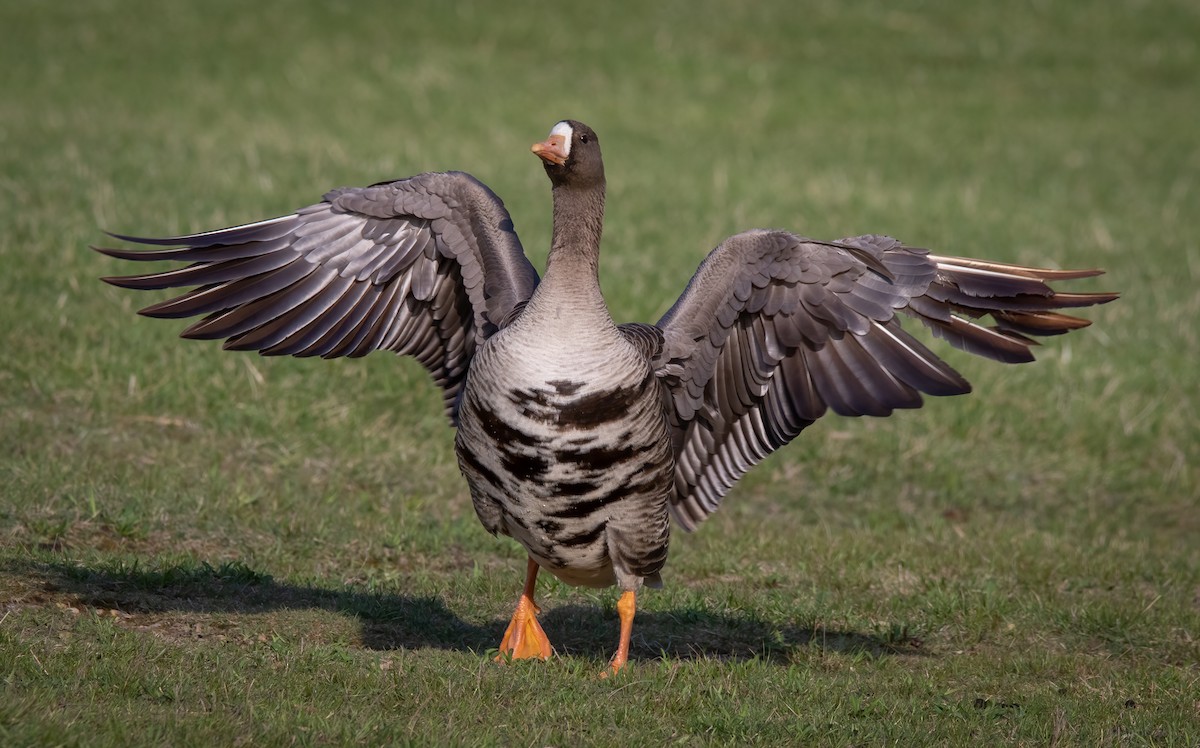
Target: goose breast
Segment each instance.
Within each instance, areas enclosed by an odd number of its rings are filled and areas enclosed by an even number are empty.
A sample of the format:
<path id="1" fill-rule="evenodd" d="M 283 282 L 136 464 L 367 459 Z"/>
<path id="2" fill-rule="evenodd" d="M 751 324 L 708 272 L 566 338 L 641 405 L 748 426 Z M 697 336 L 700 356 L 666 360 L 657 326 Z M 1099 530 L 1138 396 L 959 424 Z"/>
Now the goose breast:
<path id="1" fill-rule="evenodd" d="M 456 449 L 478 516 L 489 531 L 516 538 L 543 567 L 569 584 L 637 589 L 643 579 L 655 585 L 666 559 L 669 528 L 668 501 L 674 490 L 674 461 L 660 383 L 645 358 L 616 331 L 593 328 L 588 332 L 557 334 L 518 322 L 489 339 L 477 354 L 463 392 Z"/>

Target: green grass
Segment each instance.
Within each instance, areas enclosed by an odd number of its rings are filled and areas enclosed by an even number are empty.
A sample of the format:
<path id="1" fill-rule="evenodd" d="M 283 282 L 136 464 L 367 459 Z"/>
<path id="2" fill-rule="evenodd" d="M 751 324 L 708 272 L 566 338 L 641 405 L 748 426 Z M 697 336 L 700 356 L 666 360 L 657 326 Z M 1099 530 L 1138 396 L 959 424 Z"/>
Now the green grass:
<path id="1" fill-rule="evenodd" d="M 0 3 L 0 727 L 0 745 L 417 744 L 695 744 L 1196 746 L 1200 741 L 1200 346 L 1200 138 L 1200 16 L 1193 2 L 1037 2 L 977 6 L 943 2 L 467 4 L 158 2 Z M 876 231 L 951 253 L 1068 267 L 1104 266 L 1110 275 L 1080 287 L 1122 290 L 1122 300 L 1089 313 L 1096 326 L 1046 345 L 1037 364 L 1009 368 L 949 352 L 977 392 L 884 420 L 827 419 L 752 473 L 698 534 L 674 537 L 666 589 L 643 594 L 630 667 L 616 680 L 595 679 L 616 641 L 615 595 L 543 582 L 544 624 L 560 655 L 547 663 L 491 663 L 525 566 L 517 545 L 486 534 L 474 518 L 434 389 L 418 365 L 381 355 L 354 361 L 269 360 L 176 339 L 180 325 L 133 316 L 149 300 L 95 280 L 127 269 L 86 249 L 105 229 L 163 235 L 257 219 L 308 204 L 329 188 L 448 168 L 468 169 L 504 196 L 535 265 L 543 264 L 549 236 L 548 184 L 527 147 L 565 115 L 593 124 L 604 141 L 610 188 L 602 283 L 618 320 L 655 320 L 676 297 L 706 251 L 735 230 L 770 225 L 826 238 Z"/>

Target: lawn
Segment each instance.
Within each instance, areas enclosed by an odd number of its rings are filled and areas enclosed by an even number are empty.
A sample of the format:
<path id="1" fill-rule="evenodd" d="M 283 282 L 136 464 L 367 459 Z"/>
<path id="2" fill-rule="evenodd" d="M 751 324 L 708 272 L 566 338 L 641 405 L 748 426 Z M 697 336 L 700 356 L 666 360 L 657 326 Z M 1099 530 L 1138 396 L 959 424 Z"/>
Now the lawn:
<path id="1" fill-rule="evenodd" d="M 1200 10 L 1188 0 L 963 4 L 950 2 L 340 3 L 128 1 L 0 3 L 0 745 L 418 744 L 507 745 L 1200 745 L 1200 95 Z M 976 391 L 886 419 L 825 419 L 750 474 L 697 534 L 675 534 L 663 589 L 642 595 L 630 666 L 615 679 L 596 679 L 617 641 L 615 594 L 542 581 L 543 623 L 559 654 L 547 663 L 491 662 L 521 584 L 525 558 L 515 542 L 488 536 L 474 516 L 435 389 L 419 365 L 383 354 L 352 360 L 266 359 L 176 338 L 183 325 L 133 314 L 156 298 L 98 282 L 129 267 L 87 250 L 108 230 L 157 235 L 203 230 L 284 213 L 315 201 L 326 189 L 445 169 L 470 170 L 505 199 L 534 265 L 542 268 L 551 232 L 548 182 L 528 147 L 564 116 L 589 122 L 603 138 L 610 189 L 601 280 L 617 320 L 654 321 L 671 305 L 706 252 L 730 233 L 763 225 L 827 239 L 875 231 L 947 253 L 1058 267 L 1104 267 L 1109 274 L 1077 287 L 1122 291 L 1120 301 L 1086 312 L 1094 326 L 1044 345 L 1037 363 L 1013 368 L 947 351 Z"/>

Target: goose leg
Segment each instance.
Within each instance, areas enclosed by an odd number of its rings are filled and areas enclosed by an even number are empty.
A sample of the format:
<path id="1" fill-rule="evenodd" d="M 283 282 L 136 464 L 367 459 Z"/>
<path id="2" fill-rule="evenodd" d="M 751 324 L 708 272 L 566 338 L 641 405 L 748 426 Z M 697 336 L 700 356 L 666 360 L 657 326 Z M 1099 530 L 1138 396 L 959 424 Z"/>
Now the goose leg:
<path id="1" fill-rule="evenodd" d="M 611 660 L 608 668 L 601 673 L 601 679 L 616 674 L 624 667 L 627 662 L 634 616 L 636 608 L 636 593 L 630 589 L 623 592 L 617 603 L 617 608 L 620 619 L 620 636 L 618 648 Z"/>
<path id="2" fill-rule="evenodd" d="M 525 586 L 509 625 L 506 630 L 499 648 L 500 654 L 495 658 L 497 662 L 503 662 L 508 658 L 517 659 L 539 658 L 544 660 L 550 657 L 552 650 L 549 640 L 537 620 L 537 613 L 541 611 L 534 602 L 533 598 L 537 574 L 539 569 L 538 564 L 531 558 L 528 562 Z"/>

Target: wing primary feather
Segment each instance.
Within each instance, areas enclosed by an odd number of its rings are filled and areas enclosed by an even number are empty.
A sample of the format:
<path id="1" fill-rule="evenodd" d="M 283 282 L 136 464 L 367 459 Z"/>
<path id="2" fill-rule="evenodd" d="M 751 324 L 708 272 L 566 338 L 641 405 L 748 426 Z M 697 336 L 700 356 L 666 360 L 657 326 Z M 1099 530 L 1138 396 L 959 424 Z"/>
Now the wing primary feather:
<path id="1" fill-rule="evenodd" d="M 888 362 L 890 371 L 901 381 L 915 389 L 930 395 L 943 396 L 965 394 L 971 392 L 971 386 L 961 375 L 917 340 L 909 335 L 894 320 L 887 323 L 875 323 L 874 328 L 876 334 L 864 336 L 861 342 L 877 359 Z"/>
<path id="2" fill-rule="evenodd" d="M 224 336 L 231 339 L 227 348 L 231 350 L 267 350 L 290 338 L 327 310 L 350 283 L 349 279 L 340 278 L 332 269 L 314 274 L 299 284 L 276 294 L 275 298 L 263 300 L 253 305 L 262 309 L 252 317 L 259 323 L 248 327 L 249 319 L 242 322 L 234 332 Z"/>
<path id="3" fill-rule="evenodd" d="M 118 240 L 145 245 L 203 247 L 222 245 L 240 244 L 250 241 L 264 241 L 277 238 L 291 232 L 298 217 L 295 213 L 241 225 L 192 234 L 163 238 L 140 237 L 110 232 L 105 233 Z"/>
<path id="4" fill-rule="evenodd" d="M 1102 275 L 1105 271 L 1097 269 L 1063 270 L 1030 267 L 1012 264 L 953 256 L 929 254 L 929 259 L 939 266 L 955 266 L 968 269 L 1054 281 L 1080 279 Z"/>
<path id="5" fill-rule="evenodd" d="M 200 263 L 173 270 L 143 275 L 114 277 L 105 280 L 115 286 L 140 290 L 155 290 L 175 287 L 217 284 L 234 281 L 269 272 L 297 260 L 296 256 L 290 256 L 284 252 L 273 252 L 214 264 Z"/>
<path id="6" fill-rule="evenodd" d="M 377 291 L 368 285 L 359 283 L 351 283 L 344 293 L 334 299 L 330 307 L 304 329 L 298 330 L 289 337 L 263 349 L 264 355 L 291 355 L 300 357 L 325 356 L 340 343 L 347 329 L 351 329 L 366 311 L 363 299 Z"/>
<path id="7" fill-rule="evenodd" d="M 239 259 L 268 253 L 287 245 L 286 240 L 281 238 L 264 241 L 251 241 L 238 244 L 201 248 L 189 247 L 175 247 L 170 249 L 156 250 L 111 248 L 96 246 L 90 246 L 93 250 L 113 258 L 140 262 L 151 261 L 182 261 L 212 263 Z"/>
<path id="8" fill-rule="evenodd" d="M 193 316 L 225 310 L 269 295 L 300 280 L 315 270 L 316 266 L 301 262 L 294 262 L 278 269 L 259 275 L 227 282 L 200 290 L 142 309 L 139 313 L 145 316 L 163 318 L 175 318 Z"/>

